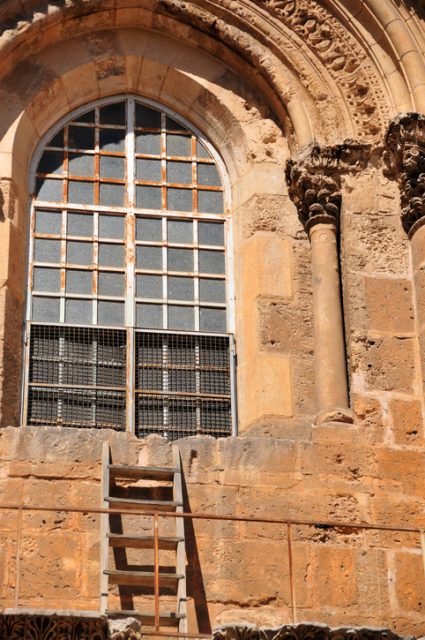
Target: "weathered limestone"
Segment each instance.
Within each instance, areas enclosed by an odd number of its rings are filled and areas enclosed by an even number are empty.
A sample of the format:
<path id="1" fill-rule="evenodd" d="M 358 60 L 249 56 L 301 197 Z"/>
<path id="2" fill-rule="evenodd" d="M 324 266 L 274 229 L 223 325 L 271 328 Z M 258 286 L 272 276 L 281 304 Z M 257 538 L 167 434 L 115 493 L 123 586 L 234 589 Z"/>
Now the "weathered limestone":
<path id="1" fill-rule="evenodd" d="M 316 424 L 327 422 L 352 422 L 352 417 L 349 407 L 343 321 L 341 302 L 339 261 L 337 244 L 341 203 L 341 174 L 345 171 L 359 169 L 365 158 L 364 149 L 352 143 L 333 148 L 322 148 L 318 145 L 313 145 L 304 151 L 296 162 L 292 161 L 288 163 L 286 174 L 290 194 L 297 207 L 300 219 L 309 235 L 311 244 L 314 316 L 315 358 L 315 381 L 317 409 Z"/>
<path id="2" fill-rule="evenodd" d="M 385 158 L 391 175 L 397 179 L 400 190 L 401 216 L 403 226 L 411 242 L 411 246 L 416 303 L 416 316 L 417 331 L 420 347 L 420 354 L 422 374 L 422 385 L 425 390 L 425 307 L 424 303 L 425 273 L 425 125 L 425 117 L 418 113 L 409 113 L 400 115 L 391 122 L 386 135 L 385 144 Z M 413 424 L 412 431 L 416 430 Z"/>

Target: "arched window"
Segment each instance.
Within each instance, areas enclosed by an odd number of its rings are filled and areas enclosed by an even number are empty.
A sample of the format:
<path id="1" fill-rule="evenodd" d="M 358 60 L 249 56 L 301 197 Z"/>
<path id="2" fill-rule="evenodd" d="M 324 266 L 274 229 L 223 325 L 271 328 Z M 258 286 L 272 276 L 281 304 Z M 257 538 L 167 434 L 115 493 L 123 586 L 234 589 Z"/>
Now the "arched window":
<path id="1" fill-rule="evenodd" d="M 229 220 L 219 159 L 203 138 L 189 129 L 178 117 L 153 104 L 129 97 L 89 106 L 66 122 L 47 140 L 35 161 L 35 190 L 31 212 L 28 301 L 26 338 L 27 349 L 23 424 L 126 429 L 141 437 L 154 432 L 173 439 L 202 432 L 220 437 L 232 433 L 232 391 L 233 387 L 231 305 L 231 284 L 229 274 Z"/>

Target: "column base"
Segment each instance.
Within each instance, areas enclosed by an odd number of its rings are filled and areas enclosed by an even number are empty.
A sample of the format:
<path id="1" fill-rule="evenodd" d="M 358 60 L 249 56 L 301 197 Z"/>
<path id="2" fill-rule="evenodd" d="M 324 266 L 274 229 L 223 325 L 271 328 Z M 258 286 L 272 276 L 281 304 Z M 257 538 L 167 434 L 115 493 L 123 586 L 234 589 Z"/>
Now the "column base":
<path id="1" fill-rule="evenodd" d="M 320 426 L 324 424 L 334 423 L 343 424 L 354 424 L 354 416 L 351 410 L 347 408 L 343 408 L 335 407 L 336 408 L 331 408 L 320 411 L 316 416 L 314 420 L 314 426 Z"/>

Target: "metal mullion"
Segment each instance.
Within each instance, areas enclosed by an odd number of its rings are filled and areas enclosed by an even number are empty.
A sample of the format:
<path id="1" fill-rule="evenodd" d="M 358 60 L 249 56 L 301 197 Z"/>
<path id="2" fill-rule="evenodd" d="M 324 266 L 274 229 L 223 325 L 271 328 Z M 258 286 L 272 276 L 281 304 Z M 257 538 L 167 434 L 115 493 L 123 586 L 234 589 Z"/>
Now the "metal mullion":
<path id="1" fill-rule="evenodd" d="M 68 126 L 64 126 L 64 140 L 63 159 L 63 202 L 67 202 L 68 198 L 69 172 L 68 151 L 68 141 L 69 133 Z"/>
<path id="2" fill-rule="evenodd" d="M 162 209 L 165 210 L 167 209 L 167 187 L 165 186 L 167 183 L 167 172 L 166 149 L 166 115 L 162 111 L 161 116 L 161 174 L 162 182 L 161 193 Z"/>
<path id="3" fill-rule="evenodd" d="M 125 221 L 125 249 L 126 261 L 125 270 L 126 286 L 125 313 L 126 335 L 126 430 L 134 434 L 136 429 L 135 424 L 135 334 L 134 329 L 135 319 L 135 232 L 136 220 L 134 211 L 135 201 L 135 101 L 131 97 L 127 102 L 127 107 L 126 111 L 127 119 L 125 153 L 126 151 L 126 191 L 127 211 Z"/>
<path id="4" fill-rule="evenodd" d="M 67 243 L 66 231 L 67 227 L 67 213 L 66 209 L 62 209 L 61 232 L 61 246 L 60 269 L 61 275 L 60 298 L 60 313 L 59 318 L 61 323 L 65 323 L 65 312 L 66 278 L 66 265 Z"/>
<path id="5" fill-rule="evenodd" d="M 163 299 L 164 301 L 162 306 L 163 316 L 163 327 L 164 329 L 168 328 L 168 284 L 167 280 L 168 270 L 168 240 L 167 217 L 163 215 L 162 222 L 162 236 L 163 240 L 162 251 L 162 268 L 163 274 L 162 278 L 163 290 Z"/>
<path id="6" fill-rule="evenodd" d="M 197 143 L 196 138 L 193 134 L 191 139 L 192 161 L 192 211 L 197 213 L 198 209 L 198 201 L 197 180 L 197 172 L 196 151 L 197 151 L 196 147 Z"/>
<path id="7" fill-rule="evenodd" d="M 94 138 L 95 142 L 94 169 L 94 204 L 98 205 L 100 201 L 100 185 L 99 181 L 100 171 L 99 141 L 99 110 L 98 106 L 95 110 L 95 115 Z"/>
<path id="8" fill-rule="evenodd" d="M 168 337 L 165 333 L 163 338 L 162 355 L 162 360 L 163 370 L 162 380 L 163 392 L 169 392 L 169 383 L 168 366 L 169 356 Z M 163 425 L 164 429 L 167 429 L 169 420 L 169 412 L 168 399 L 164 397 L 162 410 L 163 416 Z"/>
<path id="9" fill-rule="evenodd" d="M 195 313 L 195 331 L 199 331 L 200 327 L 200 312 L 199 289 L 199 261 L 198 238 L 198 220 L 194 219 L 193 225 L 194 241 L 195 246 L 194 253 L 194 270 L 195 274 L 194 281 L 194 291 L 195 305 L 194 309 Z"/>
<path id="10" fill-rule="evenodd" d="M 200 360 L 200 338 L 198 335 L 195 341 L 195 388 L 196 394 L 201 394 L 201 383 Z M 197 432 L 202 432 L 201 415 L 201 400 L 198 398 L 195 399 L 196 413 L 196 428 Z"/>
<path id="11" fill-rule="evenodd" d="M 93 215 L 93 237 L 92 241 L 93 253 L 92 289 L 92 322 L 96 327 L 98 318 L 98 291 L 99 269 L 98 256 L 99 258 L 99 217 L 96 211 Z"/>

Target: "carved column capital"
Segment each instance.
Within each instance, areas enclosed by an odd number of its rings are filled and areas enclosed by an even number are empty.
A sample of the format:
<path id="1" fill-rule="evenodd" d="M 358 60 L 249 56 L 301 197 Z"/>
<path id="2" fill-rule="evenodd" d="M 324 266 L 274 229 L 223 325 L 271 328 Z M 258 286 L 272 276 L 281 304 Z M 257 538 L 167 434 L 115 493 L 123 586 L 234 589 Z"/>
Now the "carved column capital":
<path id="1" fill-rule="evenodd" d="M 385 145 L 384 158 L 391 175 L 398 180 L 400 188 L 400 196 L 402 212 L 402 225 L 411 238 L 417 228 L 425 224 L 425 116 L 417 113 L 401 113 L 390 124 L 385 139 Z"/>
<path id="2" fill-rule="evenodd" d="M 297 159 L 288 161 L 285 173 L 290 195 L 298 210 L 300 220 L 308 233 L 315 224 L 326 223 L 333 225 L 337 230 L 339 223 L 341 204 L 341 176 L 345 173 L 358 170 L 365 167 L 368 159 L 370 150 L 369 146 L 350 141 L 340 145 L 330 146 L 321 146 L 316 143 L 312 143 L 299 155 Z"/>

